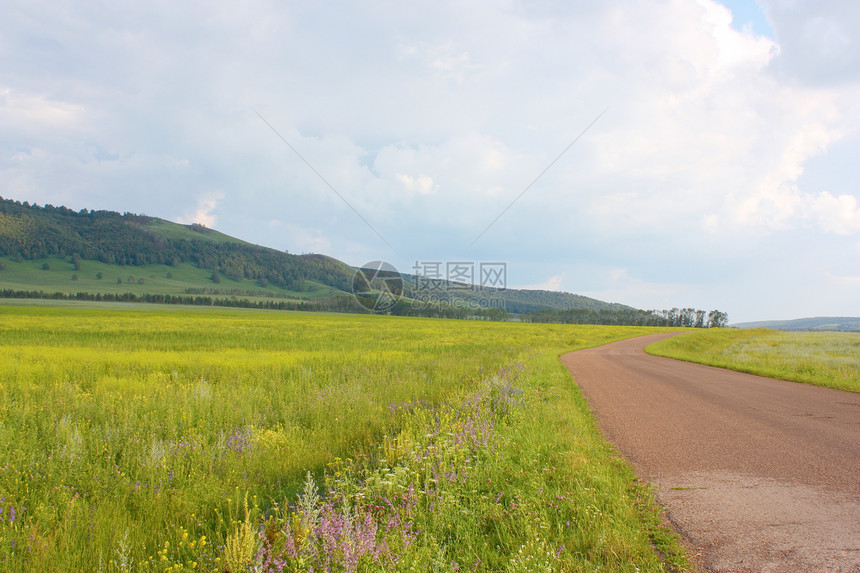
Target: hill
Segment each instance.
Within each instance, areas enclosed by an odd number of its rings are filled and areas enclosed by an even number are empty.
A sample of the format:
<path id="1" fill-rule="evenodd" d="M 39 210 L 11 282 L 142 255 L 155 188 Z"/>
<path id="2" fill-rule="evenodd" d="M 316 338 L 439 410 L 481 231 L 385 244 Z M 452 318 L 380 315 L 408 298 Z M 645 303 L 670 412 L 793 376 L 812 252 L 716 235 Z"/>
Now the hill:
<path id="1" fill-rule="evenodd" d="M 500 302 L 508 312 L 519 314 L 533 313 L 545 310 L 559 311 L 582 310 L 601 312 L 633 311 L 637 309 L 617 303 L 611 303 L 567 292 L 520 289 L 499 289 L 483 288 L 479 290 L 463 289 L 462 285 L 458 285 L 445 281 L 443 285 L 444 296 L 450 303 L 472 306 L 479 306 Z M 419 300 L 432 299 L 433 293 L 423 293 L 414 286 L 421 279 L 412 275 L 404 275 L 404 279 L 411 288 L 407 288 L 407 295 Z"/>
<path id="2" fill-rule="evenodd" d="M 350 288 L 353 271 L 349 266 L 335 259 L 321 255 L 293 255 L 242 241 L 199 225 L 181 225 L 153 217 L 108 211 L 91 211 L 84 209 L 78 212 L 62 207 L 30 205 L 0 198 L 0 255 L 16 263 L 68 258 L 73 270 L 80 270 L 81 261 L 92 261 L 116 268 L 123 275 L 140 273 L 122 270 L 126 267 L 142 268 L 152 265 L 166 267 L 190 266 L 208 272 L 209 286 L 220 281 L 222 276 L 237 282 L 250 281 L 250 285 L 265 289 L 270 285 L 290 292 L 303 292 L 306 280 L 346 292 Z M 108 269 L 97 269 L 104 276 Z"/>
<path id="3" fill-rule="evenodd" d="M 176 302 L 176 297 L 208 297 L 210 303 L 243 299 L 256 303 L 274 300 L 316 301 L 318 310 L 361 310 L 350 297 L 356 269 L 336 259 L 322 255 L 295 255 L 243 241 L 197 224 L 182 225 L 151 216 L 84 209 L 76 211 L 64 207 L 42 206 L 0 198 L 0 290 L 34 293 L 66 293 L 65 297 L 101 297 L 97 300 L 147 300 Z M 628 312 L 636 309 L 569 293 L 515 289 L 459 289 L 445 283 L 445 301 L 434 300 L 415 286 L 419 277 L 403 274 L 403 296 L 410 305 L 445 307 L 444 316 L 467 316 L 471 310 L 502 309 L 516 314 L 550 311 L 587 310 L 594 313 Z M 322 304 L 324 300 L 341 300 L 336 304 Z M 401 304 L 398 312 L 412 313 Z"/>
<path id="4" fill-rule="evenodd" d="M 793 331 L 831 331 L 860 332 L 860 317 L 812 317 L 790 320 L 784 320 L 764 321 L 740 323 L 731 326 L 738 328 L 767 328 L 776 330 Z"/>

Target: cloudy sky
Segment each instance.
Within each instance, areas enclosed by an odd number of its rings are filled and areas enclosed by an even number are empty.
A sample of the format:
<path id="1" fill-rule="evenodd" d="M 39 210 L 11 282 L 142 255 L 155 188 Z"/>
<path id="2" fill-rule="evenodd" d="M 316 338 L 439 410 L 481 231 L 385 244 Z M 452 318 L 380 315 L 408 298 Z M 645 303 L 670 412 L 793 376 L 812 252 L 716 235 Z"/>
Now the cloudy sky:
<path id="1" fill-rule="evenodd" d="M 340 2 L 83 2 L 52 0 L 4 0 L 0 28 L 0 196 L 31 202 L 149 214 L 184 223 L 198 222 L 255 243 L 296 253 L 321 252 L 355 265 L 382 258 L 407 273 L 417 262 L 506 261 L 509 286 L 564 290 L 643 308 L 694 307 L 727 311 L 732 322 L 820 315 L 860 315 L 860 4 L 853 0 L 703 0 Z"/>

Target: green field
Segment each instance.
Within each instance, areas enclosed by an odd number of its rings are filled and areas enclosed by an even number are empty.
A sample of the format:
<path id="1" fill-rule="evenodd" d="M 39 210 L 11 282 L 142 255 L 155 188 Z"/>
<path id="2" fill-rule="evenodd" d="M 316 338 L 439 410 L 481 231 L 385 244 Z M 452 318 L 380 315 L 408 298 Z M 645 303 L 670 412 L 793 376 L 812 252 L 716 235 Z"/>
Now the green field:
<path id="1" fill-rule="evenodd" d="M 676 538 L 660 526 L 650 492 L 636 481 L 632 470 L 602 438 L 581 394 L 557 358 L 562 352 L 654 331 L 648 328 L 545 325 L 254 311 L 146 307 L 139 310 L 68 304 L 52 306 L 0 306 L 0 569 L 11 571 L 486 571 L 662 571 L 685 563 Z"/>
<path id="2" fill-rule="evenodd" d="M 98 261 L 80 260 L 77 268 L 67 259 L 56 257 L 30 261 L 26 260 L 16 261 L 7 257 L 0 257 L 3 268 L 0 272 L 0 289 L 54 292 L 73 294 L 79 292 L 124 294 L 122 293 L 179 295 L 192 294 L 204 294 L 223 297 L 233 295 L 252 301 L 275 298 L 286 300 L 312 300 L 344 293 L 325 285 L 309 280 L 305 281 L 305 290 L 300 292 L 287 290 L 270 285 L 263 287 L 256 281 L 245 279 L 236 281 L 220 274 L 218 283 L 211 281 L 213 271 L 199 268 L 191 263 L 181 263 L 174 266 L 162 265 L 123 266 L 106 264 Z"/>
<path id="3" fill-rule="evenodd" d="M 790 332 L 762 329 L 718 329 L 692 332 L 648 346 L 646 351 L 652 354 L 741 371 L 764 376 L 856 392 L 860 392 L 860 333 L 812 332 Z"/>

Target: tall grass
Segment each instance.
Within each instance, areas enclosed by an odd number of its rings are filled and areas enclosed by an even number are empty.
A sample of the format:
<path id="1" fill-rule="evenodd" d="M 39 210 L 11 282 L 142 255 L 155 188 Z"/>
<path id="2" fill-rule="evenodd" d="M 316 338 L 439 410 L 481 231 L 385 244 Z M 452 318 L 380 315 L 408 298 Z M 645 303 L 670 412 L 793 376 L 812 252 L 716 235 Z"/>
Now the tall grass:
<path id="1" fill-rule="evenodd" d="M 675 539 L 659 526 L 651 497 L 599 435 L 583 398 L 556 357 L 563 351 L 646 333 L 644 328 L 531 325 L 214 310 L 110 311 L 95 309 L 0 307 L 0 568 L 11 571 L 467 571 L 658 571 L 684 561 Z"/>
<path id="2" fill-rule="evenodd" d="M 705 331 L 697 331 L 647 346 L 646 351 L 652 354 L 742 371 L 764 376 L 857 392 L 860 392 L 860 333 L 814 332 L 788 332 L 764 329 L 718 329 Z"/>

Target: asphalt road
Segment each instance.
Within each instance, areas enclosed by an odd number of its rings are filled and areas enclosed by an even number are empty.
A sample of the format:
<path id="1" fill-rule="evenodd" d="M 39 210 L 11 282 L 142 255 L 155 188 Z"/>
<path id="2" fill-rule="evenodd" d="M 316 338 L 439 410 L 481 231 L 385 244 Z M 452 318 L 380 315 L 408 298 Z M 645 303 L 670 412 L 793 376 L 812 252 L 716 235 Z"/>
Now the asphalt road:
<path id="1" fill-rule="evenodd" d="M 597 418 L 602 432 L 634 466 L 640 478 L 652 483 L 672 525 L 685 537 L 697 569 L 712 572 L 799 573 L 803 572 L 860 573 L 860 394 L 776 380 L 644 354 L 643 347 L 673 334 L 656 334 L 567 354 L 561 358 L 582 390 Z"/>

